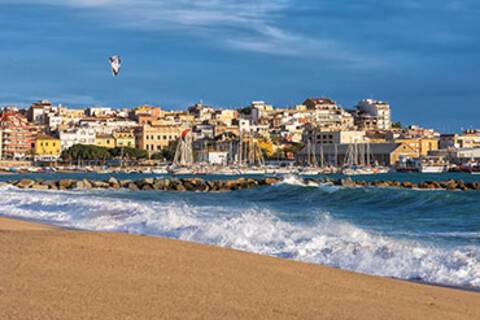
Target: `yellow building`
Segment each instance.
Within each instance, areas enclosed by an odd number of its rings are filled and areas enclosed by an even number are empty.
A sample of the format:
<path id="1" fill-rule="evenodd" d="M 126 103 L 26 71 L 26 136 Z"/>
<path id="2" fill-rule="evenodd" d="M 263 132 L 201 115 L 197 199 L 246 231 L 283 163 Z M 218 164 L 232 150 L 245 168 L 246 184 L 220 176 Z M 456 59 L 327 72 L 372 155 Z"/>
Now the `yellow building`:
<path id="1" fill-rule="evenodd" d="M 115 140 L 115 146 L 118 147 L 126 147 L 135 148 L 135 137 L 134 130 L 123 130 L 121 131 L 117 131 L 113 133 L 113 137 Z"/>
<path id="2" fill-rule="evenodd" d="M 144 125 L 144 126 L 137 128 L 135 132 L 136 140 L 136 147 L 140 149 L 146 150 L 150 153 L 154 153 L 160 151 L 171 143 L 177 141 L 184 128 L 177 126 L 154 126 Z"/>
<path id="3" fill-rule="evenodd" d="M 111 148 L 115 148 L 115 138 L 111 135 L 101 135 L 97 134 L 96 137 L 95 141 L 95 145 L 99 147 Z"/>
<path id="4" fill-rule="evenodd" d="M 34 159 L 37 161 L 57 161 L 61 154 L 61 140 L 50 136 L 45 136 L 41 135 L 36 137 L 34 152 Z"/>
<path id="5" fill-rule="evenodd" d="M 395 142 L 398 143 L 402 143 L 407 145 L 416 150 L 417 154 L 416 156 L 419 157 L 423 157 L 428 155 L 429 151 L 431 151 L 438 150 L 439 146 L 439 142 L 437 139 L 427 138 L 415 138 L 413 139 L 396 139 Z"/>

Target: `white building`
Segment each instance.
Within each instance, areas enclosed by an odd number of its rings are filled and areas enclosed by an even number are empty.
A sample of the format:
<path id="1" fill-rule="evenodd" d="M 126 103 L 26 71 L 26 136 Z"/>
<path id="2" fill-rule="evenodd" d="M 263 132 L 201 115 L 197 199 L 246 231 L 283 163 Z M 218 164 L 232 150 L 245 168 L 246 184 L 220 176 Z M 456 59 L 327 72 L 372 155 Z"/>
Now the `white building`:
<path id="1" fill-rule="evenodd" d="M 262 117 L 267 113 L 272 112 L 274 109 L 272 105 L 267 104 L 263 101 L 253 101 L 250 106 L 251 108 L 251 112 L 252 122 L 253 124 L 257 124 Z"/>
<path id="2" fill-rule="evenodd" d="M 111 108 L 107 107 L 92 107 L 87 109 L 86 110 L 86 115 L 92 117 L 109 116 L 113 116 L 115 113 Z"/>
<path id="3" fill-rule="evenodd" d="M 312 119 L 318 127 L 322 128 L 322 129 L 334 131 L 335 130 L 345 130 L 352 129 L 354 125 L 354 120 L 352 115 L 336 104 L 336 102 L 328 98 L 308 98 L 303 104 L 306 108 L 311 114 Z"/>
<path id="4" fill-rule="evenodd" d="M 364 99 L 359 102 L 357 108 L 361 113 L 364 113 L 376 119 L 376 125 L 378 129 L 383 130 L 387 130 L 391 129 L 392 124 L 391 119 L 391 114 L 390 105 L 386 102 L 379 101 L 371 99 Z"/>
<path id="5" fill-rule="evenodd" d="M 309 127 L 304 130 L 303 140 L 305 144 L 309 141 L 314 144 L 345 144 L 360 143 L 364 143 L 368 140 L 365 135 L 365 131 L 324 131 L 318 128 L 313 127 Z"/>
<path id="6" fill-rule="evenodd" d="M 104 119 L 90 118 L 85 119 L 81 119 L 78 124 L 81 127 L 89 128 L 94 129 L 96 133 L 104 135 L 111 135 L 115 131 L 127 128 L 134 128 L 138 126 L 138 123 L 134 121 L 126 119 L 118 119 L 112 118 Z"/>
<path id="7" fill-rule="evenodd" d="M 89 145 L 95 145 L 96 139 L 96 133 L 94 129 L 90 128 L 77 128 L 65 131 L 61 131 L 59 135 L 61 142 L 61 147 L 62 151 L 68 149 L 74 145 L 78 144 Z"/>

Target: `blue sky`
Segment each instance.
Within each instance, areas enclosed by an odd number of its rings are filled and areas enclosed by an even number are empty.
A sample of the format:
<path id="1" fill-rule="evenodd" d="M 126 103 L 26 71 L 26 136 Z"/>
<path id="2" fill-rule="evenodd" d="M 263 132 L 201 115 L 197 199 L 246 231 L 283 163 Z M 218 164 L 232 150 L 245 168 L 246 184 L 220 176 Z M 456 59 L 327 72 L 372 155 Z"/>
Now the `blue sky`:
<path id="1" fill-rule="evenodd" d="M 265 100 L 279 107 L 300 103 L 308 96 L 329 96 L 345 107 L 352 107 L 360 98 L 371 97 L 389 101 L 392 105 L 394 118 L 406 123 L 415 123 L 447 131 L 480 126 L 480 44 L 478 40 L 480 4 L 477 0 L 382 0 L 156 0 L 0 0 L 0 104 L 28 105 L 35 100 L 45 98 L 72 106 L 96 105 L 131 106 L 146 103 L 173 109 L 182 108 L 201 99 L 215 106 L 245 106 L 252 100 Z M 114 53 L 123 57 L 123 68 L 120 77 L 112 78 L 106 58 Z"/>

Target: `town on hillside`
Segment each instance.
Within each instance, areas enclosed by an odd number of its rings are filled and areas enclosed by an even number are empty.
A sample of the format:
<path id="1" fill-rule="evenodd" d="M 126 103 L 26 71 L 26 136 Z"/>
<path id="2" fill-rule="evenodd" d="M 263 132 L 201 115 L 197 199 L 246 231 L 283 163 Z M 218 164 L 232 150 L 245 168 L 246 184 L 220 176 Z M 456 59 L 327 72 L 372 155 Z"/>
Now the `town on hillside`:
<path id="1" fill-rule="evenodd" d="M 139 106 L 133 109 L 115 109 L 107 107 L 69 108 L 44 100 L 33 103 L 29 108 L 21 109 L 14 106 L 5 106 L 0 113 L 0 167 L 4 170 L 17 170 L 20 166 L 32 170 L 76 170 L 88 168 L 95 170 L 135 170 L 135 168 L 178 173 L 219 173 L 232 174 L 241 173 L 280 172 L 307 174 L 331 173 L 358 174 L 381 173 L 391 171 L 445 172 L 449 170 L 480 171 L 480 131 L 469 130 L 459 134 L 444 134 L 417 126 L 402 127 L 399 122 L 392 122 L 390 105 L 386 102 L 364 99 L 351 109 L 342 108 L 331 98 L 307 98 L 303 103 L 289 108 L 277 108 L 262 101 L 254 101 L 247 107 L 236 109 L 218 109 L 199 103 L 180 111 L 168 111 L 156 106 Z"/>

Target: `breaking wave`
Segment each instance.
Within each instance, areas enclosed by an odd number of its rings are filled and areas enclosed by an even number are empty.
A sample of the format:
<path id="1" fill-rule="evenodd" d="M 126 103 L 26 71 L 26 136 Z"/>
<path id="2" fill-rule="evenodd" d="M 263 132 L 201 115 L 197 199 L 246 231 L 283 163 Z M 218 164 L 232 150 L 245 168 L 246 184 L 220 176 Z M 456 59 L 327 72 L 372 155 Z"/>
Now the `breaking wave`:
<path id="1" fill-rule="evenodd" d="M 465 287 L 480 288 L 480 248 L 474 245 L 458 245 L 436 244 L 413 239 L 388 236 L 333 216 L 328 210 L 312 208 L 309 219 L 292 219 L 287 212 L 272 206 L 262 206 L 251 203 L 244 205 L 225 205 L 228 199 L 232 202 L 243 203 L 245 198 L 255 193 L 223 195 L 184 195 L 164 193 L 134 193 L 126 191 L 69 191 L 59 192 L 24 190 L 8 187 L 0 190 L 0 215 L 38 220 L 57 225 L 88 230 L 120 232 L 161 236 L 237 249 L 245 251 L 327 265 L 352 271 L 396 278 L 421 280 L 426 282 Z M 291 185 L 273 187 L 263 192 L 270 194 L 281 193 L 284 198 Z"/>

